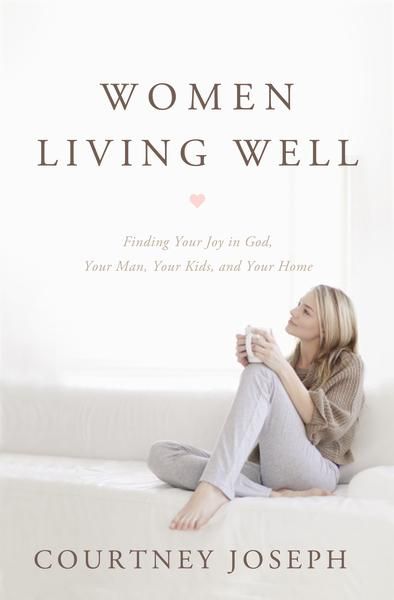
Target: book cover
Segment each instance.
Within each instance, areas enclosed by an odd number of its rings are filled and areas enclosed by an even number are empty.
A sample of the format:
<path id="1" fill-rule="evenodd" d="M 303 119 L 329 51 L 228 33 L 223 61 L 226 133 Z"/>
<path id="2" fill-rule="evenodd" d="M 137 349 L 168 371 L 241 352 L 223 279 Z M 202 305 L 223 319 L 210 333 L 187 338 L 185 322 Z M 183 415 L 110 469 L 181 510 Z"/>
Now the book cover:
<path id="1" fill-rule="evenodd" d="M 393 267 L 393 9 L 389 0 L 207 2 L 99 0 L 2 0 L 2 51 L 3 185 L 1 205 L 1 274 L 0 597 L 5 600 L 270 599 L 332 597 L 366 600 L 374 594 L 386 599 L 393 597 L 394 474 L 392 345 Z M 170 521 L 191 496 L 190 490 L 160 480 L 147 465 L 150 448 L 156 440 L 171 440 L 212 452 L 244 369 L 236 359 L 236 334 L 243 334 L 247 325 L 269 328 L 285 357 L 294 349 L 295 338 L 285 330 L 291 311 L 308 291 L 320 284 L 340 288 L 352 299 L 356 311 L 360 353 L 365 365 L 365 406 L 353 445 L 354 463 L 343 466 L 337 490 L 330 497 L 276 498 L 241 497 L 225 504 L 199 531 L 171 531 Z"/>

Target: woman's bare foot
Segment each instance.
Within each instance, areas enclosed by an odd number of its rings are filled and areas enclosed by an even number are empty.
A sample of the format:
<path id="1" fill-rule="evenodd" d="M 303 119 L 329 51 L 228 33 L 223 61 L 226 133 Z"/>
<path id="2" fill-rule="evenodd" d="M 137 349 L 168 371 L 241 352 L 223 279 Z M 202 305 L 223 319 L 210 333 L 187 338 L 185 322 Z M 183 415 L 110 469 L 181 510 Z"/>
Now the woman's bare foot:
<path id="1" fill-rule="evenodd" d="M 311 488 L 306 490 L 298 491 L 283 488 L 278 490 L 272 490 L 271 497 L 286 496 L 290 497 L 295 496 L 324 496 L 335 495 L 331 492 L 318 488 Z"/>
<path id="2" fill-rule="evenodd" d="M 196 488 L 191 497 L 186 504 L 177 514 L 171 522 L 170 529 L 198 529 L 203 525 L 208 522 L 215 512 L 224 504 L 230 501 L 219 488 L 205 481 L 201 481 Z"/>

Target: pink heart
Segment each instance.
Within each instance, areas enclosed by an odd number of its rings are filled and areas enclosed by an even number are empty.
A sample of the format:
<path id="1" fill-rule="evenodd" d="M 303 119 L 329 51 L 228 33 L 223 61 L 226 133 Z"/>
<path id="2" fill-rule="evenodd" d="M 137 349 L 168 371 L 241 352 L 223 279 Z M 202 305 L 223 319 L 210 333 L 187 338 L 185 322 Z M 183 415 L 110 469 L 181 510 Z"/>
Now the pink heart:
<path id="1" fill-rule="evenodd" d="M 193 205 L 197 208 L 205 201 L 205 196 L 202 194 L 196 195 L 194 194 L 190 196 L 190 200 Z"/>

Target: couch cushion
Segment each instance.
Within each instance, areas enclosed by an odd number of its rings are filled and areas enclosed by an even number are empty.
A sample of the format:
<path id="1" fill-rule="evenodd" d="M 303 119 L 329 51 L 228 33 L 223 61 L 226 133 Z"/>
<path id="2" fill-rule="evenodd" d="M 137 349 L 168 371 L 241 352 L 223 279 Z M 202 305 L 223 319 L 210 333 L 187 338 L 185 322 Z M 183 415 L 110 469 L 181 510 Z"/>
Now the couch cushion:
<path id="1" fill-rule="evenodd" d="M 40 486 L 47 483 L 57 487 L 69 490 L 76 489 L 89 489 L 89 493 L 113 492 L 117 490 L 147 490 L 151 488 L 161 489 L 165 488 L 173 490 L 177 489 L 159 480 L 148 467 L 145 461 L 134 460 L 124 461 L 75 458 L 59 456 L 0 453 L 0 477 L 3 483 L 10 483 L 14 488 L 41 489 Z M 340 484 L 334 494 L 342 497 L 347 495 L 348 484 Z"/>
<path id="2" fill-rule="evenodd" d="M 102 458 L 118 460 L 146 460 L 151 445 L 155 440 L 185 438 L 193 444 L 211 448 L 232 400 L 232 390 L 213 389 L 207 381 L 205 387 L 177 389 L 169 389 L 163 380 L 161 389 L 155 389 L 152 380 L 147 388 L 128 390 L 122 389 L 21 386 L 2 384 L 0 388 L 0 451 L 92 458 Z"/>
<path id="3" fill-rule="evenodd" d="M 287 600 L 289 589 L 297 589 L 297 596 L 306 600 L 341 598 L 391 597 L 394 590 L 394 576 L 391 568 L 394 521 L 392 506 L 386 503 L 340 496 L 297 498 L 237 498 L 220 508 L 206 525 L 198 531 L 177 531 L 168 529 L 169 522 L 190 496 L 190 492 L 174 488 L 157 480 L 142 461 L 118 461 L 4 454 L 0 458 L 0 529 L 2 533 L 0 593 L 8 600 L 27 598 L 66 600 L 127 600 L 131 597 L 169 600 L 175 598 L 222 600 L 267 598 Z M 91 572 L 83 566 L 84 551 L 91 550 L 95 559 L 98 548 L 102 550 L 102 567 Z M 69 550 L 65 562 L 70 560 L 70 549 L 79 558 L 74 570 L 59 568 L 55 558 L 65 549 Z M 108 569 L 110 550 L 121 553 L 122 568 Z M 50 550 L 42 555 L 43 563 L 53 565 L 47 570 L 39 570 L 32 558 L 41 549 Z M 129 550 L 143 550 L 141 569 L 136 569 Z M 172 561 L 169 569 L 161 561 L 153 568 L 153 550 Z M 339 568 L 341 562 L 331 563 L 337 567 L 329 569 L 328 549 L 336 559 L 345 556 L 345 568 Z M 200 553 L 212 551 L 208 569 L 202 569 Z M 189 568 L 179 568 L 180 552 L 190 557 Z M 231 575 L 231 549 L 237 549 L 237 568 Z M 309 568 L 310 551 L 321 556 Z M 293 552 L 293 569 L 289 568 L 289 551 Z M 241 559 L 248 552 L 249 568 Z M 281 568 L 269 555 L 273 550 Z M 263 561 L 258 569 L 256 565 L 261 556 Z"/>
<path id="4" fill-rule="evenodd" d="M 348 485 L 348 490 L 352 497 L 357 497 L 369 499 L 384 499 L 390 502 L 394 505 L 394 466 L 382 466 L 376 467 L 368 468 L 356 474 Z"/>
<path id="5" fill-rule="evenodd" d="M 167 389 L 164 380 L 147 382 L 143 389 L 89 389 L 65 387 L 32 387 L 1 384 L 0 393 L 1 432 L 0 439 L 0 451 L 91 458 L 101 458 L 117 460 L 146 460 L 151 444 L 158 439 L 186 440 L 191 444 L 207 449 L 212 449 L 234 396 L 234 389 L 221 389 L 213 385 L 213 379 L 205 379 L 196 389 L 184 381 L 184 389 Z M 394 439 L 391 433 L 391 424 L 394 420 L 394 404 L 392 388 L 370 391 L 366 396 L 366 401 L 353 445 L 354 463 L 341 467 L 340 483 L 348 483 L 355 473 L 368 467 L 394 463 Z"/>
<path id="6" fill-rule="evenodd" d="M 349 483 L 355 474 L 370 467 L 385 465 L 394 465 L 394 437 L 391 432 L 391 427 L 394 420 L 394 384 L 368 390 L 366 394 L 366 401 L 360 419 L 352 447 L 355 460 L 352 464 L 341 466 L 340 483 Z"/>

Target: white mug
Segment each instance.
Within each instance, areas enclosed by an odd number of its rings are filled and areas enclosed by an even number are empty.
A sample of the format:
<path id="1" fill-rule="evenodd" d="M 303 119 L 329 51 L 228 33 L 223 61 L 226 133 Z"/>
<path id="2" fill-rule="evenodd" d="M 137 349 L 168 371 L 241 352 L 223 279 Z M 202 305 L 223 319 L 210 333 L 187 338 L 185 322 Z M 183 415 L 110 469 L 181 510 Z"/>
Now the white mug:
<path id="1" fill-rule="evenodd" d="M 249 363 L 262 363 L 261 359 L 257 358 L 254 354 L 252 350 L 252 342 L 253 344 L 252 336 L 258 334 L 252 334 L 252 329 L 257 329 L 270 331 L 267 328 L 259 326 L 254 326 L 248 325 L 245 330 L 245 339 L 247 356 Z"/>

